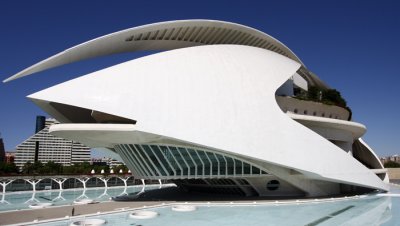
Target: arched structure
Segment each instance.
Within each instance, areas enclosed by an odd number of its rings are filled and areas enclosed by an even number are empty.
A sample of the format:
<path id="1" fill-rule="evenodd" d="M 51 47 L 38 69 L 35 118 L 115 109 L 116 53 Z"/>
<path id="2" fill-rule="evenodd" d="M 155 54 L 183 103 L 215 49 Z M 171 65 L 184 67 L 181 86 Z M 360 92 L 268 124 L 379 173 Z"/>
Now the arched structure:
<path id="1" fill-rule="evenodd" d="M 291 113 L 292 103 L 302 104 L 296 101 L 289 102 L 277 97 L 282 95 L 292 98 L 294 87 L 306 91 L 308 86 L 328 87 L 304 67 L 301 61 L 283 44 L 262 32 L 240 25 L 219 21 L 193 20 L 164 22 L 130 29 L 104 36 L 74 47 L 30 67 L 10 78 L 10 80 L 56 66 L 93 57 L 121 52 L 154 49 L 166 49 L 170 50 L 122 63 L 49 88 L 29 96 L 35 103 L 62 123 L 50 128 L 51 134 L 80 142 L 91 147 L 103 147 L 120 155 L 136 177 L 146 179 L 172 179 L 179 186 L 192 190 L 268 196 L 319 196 L 376 189 L 386 191 L 387 187 L 383 181 L 385 172 L 374 157 L 360 157 L 373 154 L 371 148 L 358 148 L 357 155 L 353 157 L 353 146 L 365 132 L 365 126 L 339 117 L 333 118 L 332 114 L 345 115 L 345 109 L 335 109 L 323 104 L 308 104 L 302 115 Z M 323 113 L 310 115 L 316 108 Z"/>

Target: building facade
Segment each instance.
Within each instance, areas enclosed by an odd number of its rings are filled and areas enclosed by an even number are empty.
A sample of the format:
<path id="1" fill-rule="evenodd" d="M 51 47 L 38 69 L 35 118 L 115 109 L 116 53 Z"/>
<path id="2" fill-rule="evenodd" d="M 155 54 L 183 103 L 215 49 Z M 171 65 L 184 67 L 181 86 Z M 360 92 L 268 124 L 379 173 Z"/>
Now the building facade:
<path id="1" fill-rule="evenodd" d="M 15 152 L 6 152 L 5 155 L 5 162 L 11 164 L 9 163 L 14 163 L 15 159 Z"/>
<path id="2" fill-rule="evenodd" d="M 387 173 L 373 151 L 361 138 L 366 131 L 366 127 L 360 123 L 351 121 L 351 113 L 343 100 L 323 102 L 325 96 L 338 95 L 306 67 L 303 63 L 288 47 L 267 34 L 246 26 L 222 21 L 204 20 L 184 20 L 150 24 L 121 31 L 100 37 L 64 51 L 24 70 L 6 80 L 11 80 L 61 65 L 95 57 L 125 52 L 148 50 L 169 50 L 133 60 L 101 70 L 38 92 L 29 96 L 32 101 L 62 123 L 50 127 L 51 134 L 81 142 L 91 147 L 107 148 L 110 153 L 119 155 L 136 177 L 146 179 L 169 179 L 186 190 L 237 194 L 249 196 L 305 196 L 312 197 L 378 190 L 387 191 Z"/>
<path id="3" fill-rule="evenodd" d="M 36 123 L 36 128 L 40 128 L 37 133 L 27 139 L 16 147 L 15 160 L 15 165 L 21 169 L 24 164 L 29 161 L 32 163 L 36 161 L 40 161 L 44 163 L 51 161 L 65 165 L 70 165 L 76 163 L 80 163 L 85 161 L 90 162 L 90 148 L 74 141 L 64 139 L 50 134 L 49 131 L 49 127 L 59 123 L 54 119 L 45 119 L 43 122 L 43 117 L 37 117 L 41 121 Z"/>
<path id="4" fill-rule="evenodd" d="M 388 162 L 392 162 L 399 163 L 400 165 L 400 156 L 396 154 L 395 155 L 383 157 L 380 157 L 380 159 L 383 165 L 384 164 Z"/>

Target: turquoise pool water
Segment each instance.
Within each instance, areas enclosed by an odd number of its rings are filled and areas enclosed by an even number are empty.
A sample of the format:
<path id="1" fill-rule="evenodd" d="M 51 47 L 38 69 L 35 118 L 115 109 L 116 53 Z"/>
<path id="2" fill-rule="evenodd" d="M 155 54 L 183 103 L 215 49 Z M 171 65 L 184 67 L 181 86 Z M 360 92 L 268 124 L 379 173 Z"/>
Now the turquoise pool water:
<path id="1" fill-rule="evenodd" d="M 44 226 L 69 225 L 74 221 L 93 218 L 99 218 L 107 221 L 106 226 L 118 225 L 167 226 L 171 225 L 178 226 L 202 226 L 207 225 L 216 226 L 249 225 L 253 226 L 276 225 L 386 225 L 400 225 L 400 196 L 380 196 L 375 194 L 345 200 L 329 199 L 322 202 L 311 201 L 307 203 L 293 202 L 289 204 L 275 203 L 253 204 L 255 203 L 241 204 L 234 204 L 214 205 L 205 203 L 203 204 L 195 204 L 198 210 L 191 212 L 177 212 L 172 210 L 170 206 L 146 209 L 158 212 L 159 214 L 157 218 L 139 220 L 129 218 L 130 211 L 107 214 L 97 215 L 84 218 L 81 217 L 72 219 L 40 224 Z M 400 189 L 394 187 L 391 193 L 400 194 Z"/>
<path id="2" fill-rule="evenodd" d="M 42 191 L 32 192 L 12 192 L 1 194 L 0 205 L 0 211 L 8 211 L 24 209 L 29 209 L 29 205 L 34 203 L 38 203 L 51 202 L 55 206 L 67 205 L 72 204 L 74 200 L 79 199 L 85 198 L 92 199 L 96 201 L 101 202 L 108 201 L 111 197 L 129 193 L 136 193 L 142 190 L 143 186 L 141 185 L 134 185 L 136 186 L 120 187 L 109 187 L 107 190 L 103 187 L 94 188 L 90 188 L 85 190 L 81 189 L 70 189 L 61 191 L 57 190 Z M 150 190 L 159 188 L 159 185 L 146 185 L 145 190 Z"/>

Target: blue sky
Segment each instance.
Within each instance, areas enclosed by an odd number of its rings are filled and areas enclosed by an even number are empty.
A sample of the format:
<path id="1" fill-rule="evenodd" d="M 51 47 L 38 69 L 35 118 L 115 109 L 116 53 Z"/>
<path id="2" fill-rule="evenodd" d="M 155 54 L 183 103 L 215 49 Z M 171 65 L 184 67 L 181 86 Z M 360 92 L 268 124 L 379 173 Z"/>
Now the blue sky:
<path id="1" fill-rule="evenodd" d="M 400 153 L 400 105 L 398 90 L 400 74 L 397 68 L 400 64 L 400 1 L 320 1 L 316 0 L 294 1 L 206 1 L 80 1 L 76 0 L 62 1 L 33 1 L 5 0 L 0 2 L 0 81 L 29 66 L 72 46 L 109 33 L 136 26 L 156 22 L 180 19 L 211 19 L 231 21 L 253 27 L 272 35 L 290 48 L 304 62 L 307 67 L 334 88 L 340 91 L 353 111 L 353 120 L 365 124 L 369 130 L 364 138 L 377 153 L 382 156 Z M 36 115 L 46 114 L 25 97 L 30 94 L 56 84 L 142 55 L 138 53 L 131 53 L 85 61 L 50 70 L 0 85 L 0 130 L 6 146 L 6 150 L 13 150 L 15 146 L 33 134 Z"/>

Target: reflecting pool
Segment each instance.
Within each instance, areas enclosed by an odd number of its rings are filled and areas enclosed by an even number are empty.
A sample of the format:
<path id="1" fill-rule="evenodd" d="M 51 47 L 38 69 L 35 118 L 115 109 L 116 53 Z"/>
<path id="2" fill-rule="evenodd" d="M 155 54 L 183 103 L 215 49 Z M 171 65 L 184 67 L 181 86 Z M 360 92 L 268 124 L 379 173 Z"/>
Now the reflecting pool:
<path id="1" fill-rule="evenodd" d="M 76 217 L 70 219 L 38 224 L 44 226 L 67 225 L 77 221 L 82 221 L 86 219 L 102 219 L 106 221 L 108 226 L 115 225 L 130 225 L 155 226 L 164 225 L 184 226 L 188 225 L 193 226 L 216 225 L 220 226 L 245 225 L 259 226 L 270 225 L 383 225 L 400 225 L 400 189 L 393 187 L 391 193 L 383 195 L 379 194 L 373 194 L 342 199 L 335 198 L 331 199 L 300 201 L 261 202 L 235 203 L 186 203 L 182 205 L 194 205 L 197 207 L 195 211 L 189 212 L 178 212 L 172 210 L 173 205 L 166 204 L 160 207 L 145 209 L 159 213 L 157 217 L 150 219 L 133 219 L 128 216 L 134 210 L 116 212 L 108 214 L 101 214 L 82 217 Z"/>
<path id="2" fill-rule="evenodd" d="M 82 189 L 55 190 L 39 191 L 34 192 L 30 191 L 18 192 L 1 193 L 0 206 L 0 211 L 8 211 L 25 209 L 29 209 L 29 205 L 36 203 L 51 203 L 55 206 L 70 205 L 76 200 L 81 199 L 91 199 L 98 202 L 102 202 L 110 200 L 111 197 L 118 196 L 126 194 L 134 194 L 143 191 L 158 189 L 161 185 L 132 185 L 134 186 L 120 187 L 107 187 L 109 188 L 102 187 Z M 163 187 L 169 186 L 171 185 L 163 185 Z"/>

